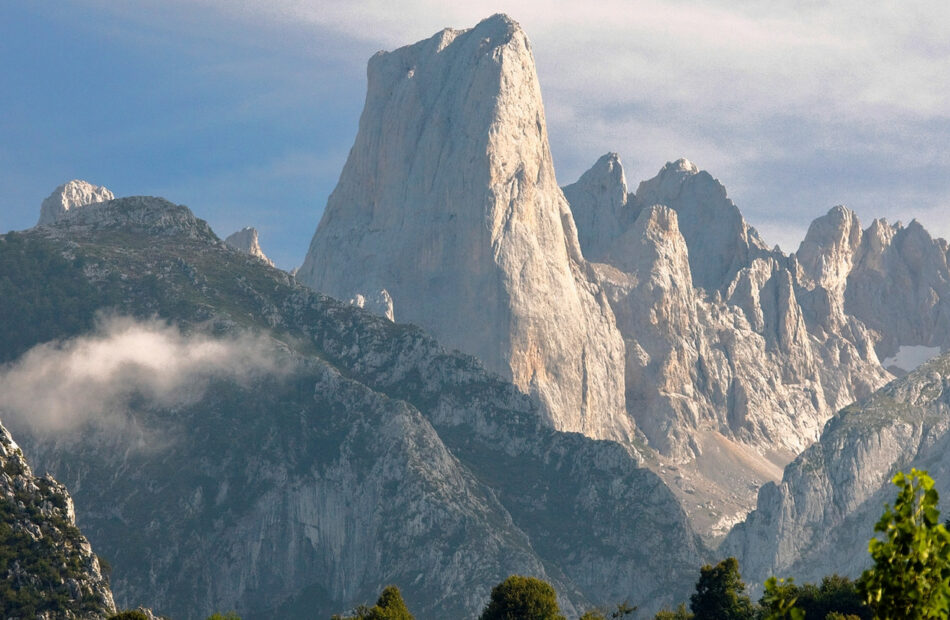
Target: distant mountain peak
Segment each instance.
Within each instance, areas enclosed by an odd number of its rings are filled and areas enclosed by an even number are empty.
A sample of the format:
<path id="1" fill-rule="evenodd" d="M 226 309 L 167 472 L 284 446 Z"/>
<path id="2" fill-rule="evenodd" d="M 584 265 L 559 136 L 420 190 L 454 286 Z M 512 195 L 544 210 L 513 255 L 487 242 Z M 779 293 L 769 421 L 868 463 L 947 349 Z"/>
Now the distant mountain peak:
<path id="1" fill-rule="evenodd" d="M 263 261 L 273 267 L 274 263 L 265 255 L 259 243 L 258 232 L 254 227 L 246 227 L 228 236 L 224 242 L 231 247 Z"/>
<path id="2" fill-rule="evenodd" d="M 86 181 L 75 179 L 59 186 L 41 203 L 41 212 L 37 226 L 47 226 L 53 224 L 69 211 L 86 205 L 100 203 L 114 199 L 114 194 L 105 187 L 94 185 Z"/>

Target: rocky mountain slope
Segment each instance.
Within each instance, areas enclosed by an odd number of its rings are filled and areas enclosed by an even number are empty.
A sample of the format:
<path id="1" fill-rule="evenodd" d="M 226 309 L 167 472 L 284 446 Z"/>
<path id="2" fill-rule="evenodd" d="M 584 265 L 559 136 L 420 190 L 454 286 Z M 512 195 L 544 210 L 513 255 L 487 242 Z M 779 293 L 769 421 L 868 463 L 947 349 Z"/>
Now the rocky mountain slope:
<path id="1" fill-rule="evenodd" d="M 0 424 L 0 616 L 7 618 L 37 618 L 41 619 L 66 618 L 104 618 L 116 612 L 108 581 L 101 571 L 99 562 L 89 543 L 76 526 L 73 502 L 66 488 L 48 475 L 41 477 L 34 475 L 23 454 L 6 429 Z"/>
<path id="2" fill-rule="evenodd" d="M 945 355 L 929 362 L 859 402 L 842 410 L 828 423 L 820 439 L 787 467 L 780 483 L 769 483 L 761 489 L 756 510 L 729 534 L 720 552 L 737 555 L 743 563 L 744 575 L 756 582 L 770 575 L 793 575 L 798 581 L 816 581 L 828 573 L 856 576 L 868 565 L 867 542 L 886 502 L 893 502 L 894 491 L 890 481 L 895 473 L 915 467 L 928 470 L 935 480 L 944 505 L 950 493 L 950 356 Z"/>
<path id="3" fill-rule="evenodd" d="M 422 325 L 446 345 L 473 355 L 540 401 L 554 428 L 582 432 L 590 437 L 630 440 L 635 428 L 624 408 L 623 343 L 607 301 L 581 255 L 573 219 L 555 177 L 533 56 L 525 32 L 507 16 L 495 15 L 469 30 L 444 30 L 427 40 L 373 57 L 369 63 L 367 97 L 356 140 L 297 277 L 316 290 L 344 300 L 388 292 L 396 320 Z"/>
<path id="4" fill-rule="evenodd" d="M 706 553 L 667 486 L 620 445 L 551 430 L 537 404 L 513 385 L 483 370 L 474 358 L 445 351 L 419 328 L 398 324 L 310 291 L 257 259 L 231 250 L 185 208 L 154 198 L 134 197 L 73 210 L 52 226 L 0 236 L 0 351 L 9 373 L 0 407 L 30 457 L 71 487 L 86 535 L 115 568 L 113 588 L 117 601 L 143 603 L 176 618 L 201 617 L 212 610 L 236 608 L 245 618 L 331 614 L 372 599 L 386 583 L 398 583 L 417 618 L 470 617 L 485 603 L 490 587 L 511 573 L 535 574 L 554 583 L 568 612 L 627 598 L 651 609 L 684 595 Z M 73 364 L 71 357 L 119 362 Z M 145 345 L 151 353 L 143 359 L 131 354 Z"/>

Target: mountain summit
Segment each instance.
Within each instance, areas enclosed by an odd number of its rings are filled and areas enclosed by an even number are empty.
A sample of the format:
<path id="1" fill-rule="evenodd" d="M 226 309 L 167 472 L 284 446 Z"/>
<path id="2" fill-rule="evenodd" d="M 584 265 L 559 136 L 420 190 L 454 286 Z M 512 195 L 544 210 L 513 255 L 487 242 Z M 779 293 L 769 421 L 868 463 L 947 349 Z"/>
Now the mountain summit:
<path id="1" fill-rule="evenodd" d="M 478 356 L 485 364 L 540 400 L 555 428 L 583 432 L 593 437 L 630 438 L 634 428 L 624 409 L 623 344 L 609 306 L 582 257 L 570 209 L 556 181 L 535 65 L 528 38 L 518 24 L 505 15 L 494 15 L 469 30 L 444 30 L 423 42 L 376 55 L 369 61 L 367 97 L 356 140 L 337 186 L 330 198 L 297 279 L 317 290 L 344 300 L 389 291 L 396 321 L 421 324 L 448 345 Z"/>
<path id="2" fill-rule="evenodd" d="M 91 204 L 100 203 L 114 199 L 113 193 L 105 187 L 97 186 L 82 180 L 72 180 L 58 187 L 43 201 L 38 226 L 46 226 L 54 223 L 70 210 Z"/>

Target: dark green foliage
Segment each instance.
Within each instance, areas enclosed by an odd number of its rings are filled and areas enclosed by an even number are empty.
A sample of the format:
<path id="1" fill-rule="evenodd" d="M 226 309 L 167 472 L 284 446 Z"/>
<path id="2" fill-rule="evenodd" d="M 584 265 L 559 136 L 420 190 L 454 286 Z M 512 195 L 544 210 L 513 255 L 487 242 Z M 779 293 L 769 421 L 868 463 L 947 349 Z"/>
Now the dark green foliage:
<path id="1" fill-rule="evenodd" d="M 794 599 L 794 606 L 804 612 L 806 618 L 826 618 L 829 614 L 836 613 L 846 616 L 854 616 L 862 620 L 869 620 L 873 617 L 871 610 L 864 602 L 855 582 L 846 577 L 831 575 L 823 578 L 820 584 L 805 584 L 797 587 L 791 579 L 786 581 L 776 580 L 774 589 L 770 589 L 770 582 L 774 577 L 766 582 L 766 595 L 759 601 L 766 612 L 775 613 L 780 610 L 768 596 L 771 591 L 779 595 L 786 601 Z"/>
<path id="2" fill-rule="evenodd" d="M 715 566 L 706 565 L 701 568 L 700 578 L 696 585 L 696 592 L 690 597 L 690 606 L 696 620 L 751 620 L 754 613 L 752 602 L 745 594 L 745 586 L 740 577 L 738 562 L 735 558 L 731 557 L 720 562 Z"/>
<path id="3" fill-rule="evenodd" d="M 208 616 L 206 620 L 241 620 L 240 616 L 233 612 L 229 612 L 225 614 L 215 613 L 210 616 Z"/>
<path id="4" fill-rule="evenodd" d="M 489 602 L 480 617 L 481 620 L 565 620 L 560 613 L 554 588 L 544 581 L 531 577 L 513 575 L 492 589 Z"/>
<path id="5" fill-rule="evenodd" d="M 909 475 L 899 472 L 892 481 L 899 489 L 894 506 L 887 506 L 874 531 L 883 534 L 882 539 L 872 538 L 869 544 L 869 551 L 875 564 L 861 575 L 858 586 L 878 618 L 946 618 L 950 609 L 950 534 L 940 520 L 937 505 L 939 500 L 933 481 L 925 471 L 912 469 Z"/>
<path id="6" fill-rule="evenodd" d="M 688 611 L 684 603 L 680 603 L 676 610 L 663 609 L 656 614 L 653 620 L 690 620 L 694 617 L 692 613 Z"/>
<path id="7" fill-rule="evenodd" d="M 104 610 L 104 601 L 87 591 L 79 601 L 72 598 L 68 584 L 69 579 L 82 582 L 87 578 L 80 548 L 83 541 L 79 530 L 59 513 L 43 514 L 43 504 L 64 505 L 64 499 L 54 490 L 47 479 L 34 479 L 39 491 L 35 493 L 15 488 L 11 499 L 0 498 L 0 618 L 29 618 L 44 613 L 57 617 L 68 612 L 88 615 Z M 35 540 L 24 528 L 24 524 L 32 524 L 40 529 L 42 536 Z M 22 474 L 23 467 L 9 467 L 16 459 L 9 459 L 4 469 L 16 469 Z"/>
<path id="8" fill-rule="evenodd" d="M 631 606 L 626 600 L 624 602 L 617 605 L 615 610 L 609 614 L 601 608 L 596 608 L 585 612 L 578 620 L 606 620 L 608 617 L 612 619 L 622 619 L 632 615 L 638 608 L 637 606 Z"/>
<path id="9" fill-rule="evenodd" d="M 147 614 L 140 610 L 125 610 L 111 616 L 106 620 L 148 620 Z"/>
<path id="10" fill-rule="evenodd" d="M 69 259 L 56 249 L 55 245 L 35 234 L 11 233 L 0 236 L 0 316 L 4 322 L 4 329 L 0 331 L 0 363 L 13 360 L 36 343 L 74 335 L 93 326 L 96 311 L 116 304 L 119 298 L 108 285 L 108 278 L 99 286 L 92 285 L 83 274 L 83 262 L 81 258 Z"/>
<path id="11" fill-rule="evenodd" d="M 764 594 L 760 603 L 763 620 L 804 620 L 805 612 L 800 608 L 796 606 L 798 599 L 798 589 L 791 578 L 787 580 L 771 576 L 764 583 Z"/>
<path id="12" fill-rule="evenodd" d="M 330 620 L 414 620 L 405 603 L 398 588 L 393 585 L 385 587 L 376 603 L 373 607 L 362 605 L 355 609 L 352 616 L 344 616 L 334 615 Z"/>

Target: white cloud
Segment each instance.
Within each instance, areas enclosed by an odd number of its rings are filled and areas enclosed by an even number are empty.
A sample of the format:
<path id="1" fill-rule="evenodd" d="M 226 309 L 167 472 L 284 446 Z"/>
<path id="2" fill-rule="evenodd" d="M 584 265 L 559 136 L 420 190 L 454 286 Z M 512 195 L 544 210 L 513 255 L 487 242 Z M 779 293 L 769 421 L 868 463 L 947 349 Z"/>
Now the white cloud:
<path id="1" fill-rule="evenodd" d="M 136 425 L 135 409 L 142 406 L 172 408 L 198 402 L 209 382 L 217 378 L 243 383 L 265 374 L 283 372 L 275 354 L 274 345 L 262 337 L 249 335 L 227 338 L 213 338 L 203 335 L 185 335 L 179 329 L 157 321 L 141 322 L 121 318 L 103 319 L 95 333 L 65 341 L 37 345 L 16 361 L 0 370 L 0 416 L 4 423 L 27 428 L 40 435 L 64 436 L 72 431 L 89 427 L 110 433 L 120 433 Z"/>

